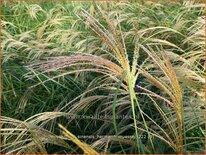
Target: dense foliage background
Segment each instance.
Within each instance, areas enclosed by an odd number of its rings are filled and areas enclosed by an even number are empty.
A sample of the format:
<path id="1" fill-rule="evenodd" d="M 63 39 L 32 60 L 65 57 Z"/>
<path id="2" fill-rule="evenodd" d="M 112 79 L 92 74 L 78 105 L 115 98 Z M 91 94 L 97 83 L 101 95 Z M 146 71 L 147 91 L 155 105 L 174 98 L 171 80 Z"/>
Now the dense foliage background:
<path id="1" fill-rule="evenodd" d="M 204 132 L 205 128 L 204 110 L 205 58 L 204 48 L 205 42 L 204 21 L 204 4 L 186 0 L 179 2 L 152 2 L 148 1 L 136 2 L 34 2 L 3 2 L 1 20 L 2 28 L 1 32 L 2 62 L 2 106 L 1 153 L 84 153 L 88 154 L 105 153 L 203 153 L 205 142 Z"/>

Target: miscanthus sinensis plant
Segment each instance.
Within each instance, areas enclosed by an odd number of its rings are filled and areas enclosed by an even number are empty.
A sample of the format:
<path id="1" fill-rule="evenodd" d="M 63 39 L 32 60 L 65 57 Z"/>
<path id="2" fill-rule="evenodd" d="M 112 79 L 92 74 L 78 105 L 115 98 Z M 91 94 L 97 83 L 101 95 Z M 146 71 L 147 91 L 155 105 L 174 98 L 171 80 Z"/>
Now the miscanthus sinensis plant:
<path id="1" fill-rule="evenodd" d="M 40 3 L 30 3 L 20 2 L 9 4 L 4 2 L 3 6 L 2 31 L 3 69 L 3 110 L 11 109 L 11 113 L 4 112 L 2 118 L 2 153 L 83 153 L 87 154 L 106 153 L 183 153 L 194 152 L 199 153 L 204 150 L 204 86 L 205 82 L 204 63 L 204 4 L 190 1 L 172 3 L 168 4 L 164 2 L 158 3 L 146 2 L 112 2 L 108 3 L 102 2 L 95 3 L 90 2 Z M 78 139 L 78 134 L 97 135 L 94 139 Z M 63 135 L 59 134 L 60 127 L 63 131 Z M 102 117 L 89 117 L 91 116 L 104 116 Z"/>

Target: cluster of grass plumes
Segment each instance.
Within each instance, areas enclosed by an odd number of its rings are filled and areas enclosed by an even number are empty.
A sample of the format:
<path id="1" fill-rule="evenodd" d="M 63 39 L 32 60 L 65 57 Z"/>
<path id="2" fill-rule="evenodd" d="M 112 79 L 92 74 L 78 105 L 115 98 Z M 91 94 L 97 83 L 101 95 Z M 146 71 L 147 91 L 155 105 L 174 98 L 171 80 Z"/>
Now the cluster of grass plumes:
<path id="1" fill-rule="evenodd" d="M 3 52 L 2 71 L 3 82 L 2 127 L 1 131 L 2 137 L 1 153 L 83 153 L 88 154 L 109 153 L 201 153 L 204 149 L 204 132 L 205 128 L 204 113 L 204 86 L 205 82 L 204 49 L 204 4 L 190 1 L 170 3 L 160 2 L 140 2 L 69 2 L 55 3 L 49 2 L 29 3 L 23 2 L 3 3 L 2 23 L 2 48 Z M 91 136 L 82 139 L 80 135 Z M 64 131 L 61 135 L 60 128 Z"/>

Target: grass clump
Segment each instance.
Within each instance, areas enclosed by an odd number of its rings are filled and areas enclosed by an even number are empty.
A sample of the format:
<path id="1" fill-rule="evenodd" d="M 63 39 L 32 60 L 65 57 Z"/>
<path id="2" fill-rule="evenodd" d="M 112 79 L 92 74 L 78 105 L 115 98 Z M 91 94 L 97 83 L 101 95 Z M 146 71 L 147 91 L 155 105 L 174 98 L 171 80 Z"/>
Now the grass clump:
<path id="1" fill-rule="evenodd" d="M 204 86 L 205 82 L 204 49 L 204 4 L 190 1 L 170 3 L 162 2 L 142 2 L 61 2 L 56 3 L 50 2 L 39 3 L 23 2 L 3 3 L 2 24 L 2 48 L 3 52 L 2 71 L 3 84 L 2 125 L 2 153 L 83 153 L 88 154 L 111 153 L 201 153 L 204 149 L 204 135 L 205 126 L 204 115 Z M 59 134 L 60 127 L 63 131 L 63 136 Z"/>

